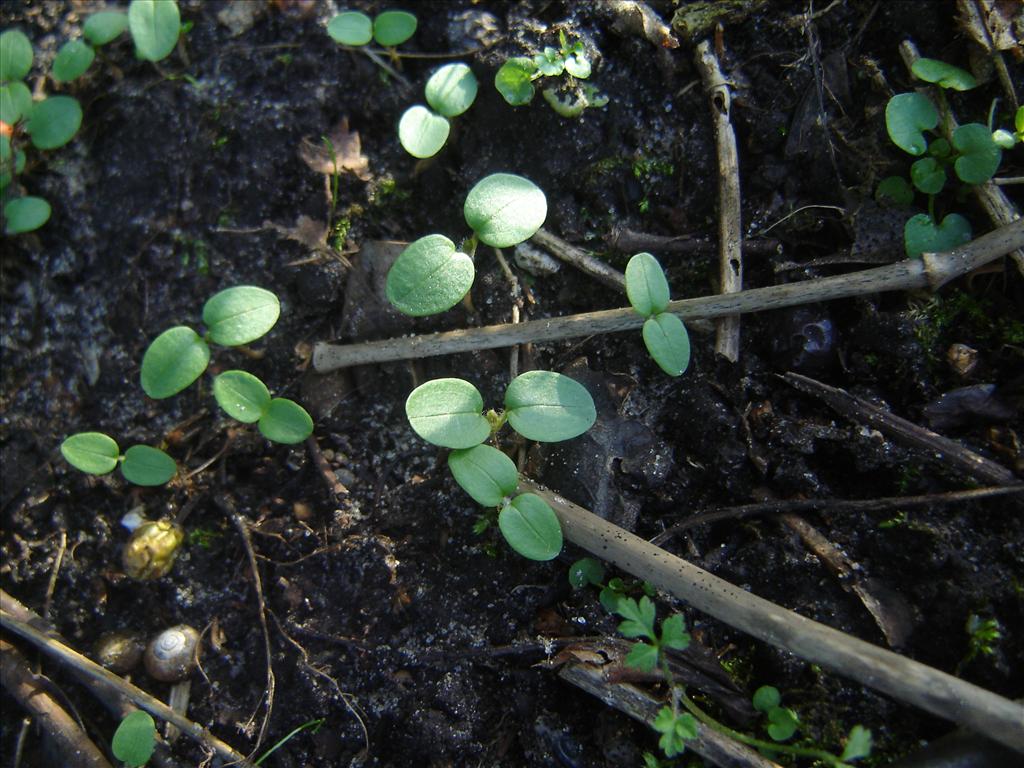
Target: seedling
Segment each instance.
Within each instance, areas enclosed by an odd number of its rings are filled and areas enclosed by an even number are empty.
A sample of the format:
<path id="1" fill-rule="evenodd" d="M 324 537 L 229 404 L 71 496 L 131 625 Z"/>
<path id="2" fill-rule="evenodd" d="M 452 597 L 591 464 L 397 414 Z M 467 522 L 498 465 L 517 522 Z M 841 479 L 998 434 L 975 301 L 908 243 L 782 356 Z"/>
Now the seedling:
<path id="1" fill-rule="evenodd" d="M 372 40 L 382 47 L 393 48 L 407 41 L 415 33 L 418 23 L 416 16 L 405 11 L 391 10 L 380 13 L 372 21 L 369 16 L 357 11 L 345 11 L 334 16 L 328 24 L 327 30 L 329 35 L 340 44 L 352 47 L 366 46 Z"/>
<path id="2" fill-rule="evenodd" d="M 399 122 L 399 140 L 405 150 L 414 157 L 422 159 L 436 155 L 447 141 L 451 128 L 449 119 L 464 113 L 474 103 L 478 90 L 478 83 L 470 68 L 461 62 L 443 66 L 431 75 L 425 86 L 425 97 L 430 108 L 422 105 L 415 105 L 404 112 Z"/>
<path id="3" fill-rule="evenodd" d="M 781 707 L 781 695 L 777 688 L 770 686 L 762 686 L 756 690 L 752 698 L 752 703 L 755 709 L 763 713 L 768 721 L 766 728 L 769 735 L 774 741 L 783 742 L 792 737 L 799 725 L 799 718 L 792 709 Z"/>
<path id="4" fill-rule="evenodd" d="M 111 750 L 115 758 L 131 768 L 139 768 L 147 763 L 151 757 L 155 748 L 156 738 L 156 727 L 153 718 L 146 712 L 142 710 L 135 710 L 123 718 L 114 734 L 111 744 Z"/>
<path id="5" fill-rule="evenodd" d="M 557 556 L 562 547 L 562 531 L 555 513 L 539 496 L 529 493 L 514 495 L 519 482 L 518 471 L 510 458 L 498 449 L 482 443 L 496 434 L 507 421 L 516 432 L 529 439 L 544 442 L 566 441 L 587 431 L 596 420 L 596 408 L 587 390 L 573 379 L 551 371 L 530 371 L 515 378 L 506 389 L 503 412 L 483 411 L 483 398 L 474 385 L 462 379 L 446 378 L 429 381 L 414 389 L 406 401 L 406 413 L 413 430 L 428 443 L 453 449 L 447 463 L 457 483 L 480 505 L 498 509 L 498 526 L 511 548 L 529 560 L 550 560 Z"/>
<path id="6" fill-rule="evenodd" d="M 637 313 L 646 318 L 642 331 L 644 341 L 650 355 L 664 372 L 673 377 L 680 376 L 689 366 L 691 350 L 687 331 L 682 321 L 675 315 L 666 312 L 670 299 L 669 287 L 664 272 L 656 258 L 649 253 L 643 252 L 633 256 L 628 263 L 625 274 L 627 296 L 631 305 Z"/>
<path id="7" fill-rule="evenodd" d="M 964 628 L 968 635 L 968 653 L 960 663 L 960 668 L 982 655 L 989 656 L 994 654 L 996 643 L 1002 638 L 1001 626 L 998 620 L 993 618 L 983 619 L 975 614 L 970 614 Z"/>
<path id="8" fill-rule="evenodd" d="M 142 486 L 157 486 L 169 482 L 177 472 L 176 462 L 162 450 L 144 445 L 134 445 L 121 454 L 117 441 L 105 434 L 96 432 L 85 432 L 73 435 L 64 440 L 60 447 L 62 455 L 74 467 L 88 474 L 103 475 L 112 471 L 119 465 L 123 476 L 131 483 Z"/>

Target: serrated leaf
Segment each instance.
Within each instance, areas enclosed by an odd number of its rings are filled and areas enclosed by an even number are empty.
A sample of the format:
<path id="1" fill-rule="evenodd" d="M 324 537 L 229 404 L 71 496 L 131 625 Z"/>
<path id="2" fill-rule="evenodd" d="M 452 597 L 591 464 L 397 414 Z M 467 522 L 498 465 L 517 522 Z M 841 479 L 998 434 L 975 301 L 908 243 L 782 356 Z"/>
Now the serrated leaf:
<path id="1" fill-rule="evenodd" d="M 431 157 L 438 153 L 446 142 L 450 132 L 450 124 L 447 118 L 434 112 L 423 105 L 414 105 L 405 111 L 399 121 L 398 132 L 400 142 L 403 148 L 412 156 L 421 159 Z"/>
<path id="2" fill-rule="evenodd" d="M 546 197 L 539 187 L 524 177 L 506 173 L 496 173 L 486 177 L 476 184 L 468 193 L 464 207 L 465 220 L 483 243 L 499 248 L 510 247 L 528 239 L 543 225 L 547 211 Z"/>
<path id="3" fill-rule="evenodd" d="M 507 418 L 512 428 L 528 439 L 544 442 L 554 442 L 571 439 L 587 431 L 596 422 L 596 407 L 587 389 L 571 378 L 555 372 L 536 370 L 522 374 L 512 381 L 507 388 L 504 403 Z"/>
<path id="4" fill-rule="evenodd" d="M 939 60 L 922 57 L 916 60 L 911 67 L 913 74 L 921 80 L 939 85 L 940 87 L 960 91 L 970 90 L 977 86 L 977 80 L 968 72 L 958 67 Z"/>
<path id="5" fill-rule="evenodd" d="M 457 250 L 454 243 L 443 235 L 433 234 L 421 238 L 408 245 L 395 261 L 388 273 L 385 285 L 385 292 L 389 301 L 400 311 L 410 316 L 425 316 L 445 311 L 459 303 L 471 287 L 475 276 L 474 262 L 468 255 Z"/>
<path id="6" fill-rule="evenodd" d="M 66 82 L 76 79 L 87 71 L 96 56 L 93 48 L 82 40 L 71 40 L 63 45 L 55 58 L 52 69 L 52 75 L 57 82 Z"/>
<path id="7" fill-rule="evenodd" d="M 455 117 L 465 112 L 473 103 L 478 93 L 478 82 L 472 71 L 467 65 L 460 63 L 453 63 L 440 68 L 428 80 L 425 86 L 425 95 L 427 102 L 433 110 L 446 117 Z"/>
<path id="8" fill-rule="evenodd" d="M 231 417 L 245 423 L 255 423 L 265 415 L 270 406 L 272 399 L 268 389 L 262 381 L 248 372 L 237 370 L 229 370 L 217 376 L 213 383 L 213 394 L 221 408 Z"/>
<path id="9" fill-rule="evenodd" d="M 494 84 L 496 89 L 507 103 L 513 106 L 520 106 L 530 103 L 535 93 L 535 87 L 532 82 L 537 70 L 536 64 L 528 57 L 514 57 L 507 60 L 499 69 L 495 76 Z"/>
<path id="10" fill-rule="evenodd" d="M 850 761 L 859 759 L 870 755 L 873 744 L 873 739 L 871 731 L 858 724 L 853 727 L 850 732 L 840 758 L 843 761 Z"/>
<path id="11" fill-rule="evenodd" d="M 4 205 L 3 212 L 5 220 L 5 234 L 14 235 L 36 230 L 49 220 L 51 213 L 51 208 L 48 202 L 41 198 L 33 196 L 24 196 L 10 200 Z"/>
<path id="12" fill-rule="evenodd" d="M 91 15 L 86 19 L 83 28 L 83 35 L 93 46 L 102 46 L 112 41 L 129 27 L 128 15 L 120 11 L 102 11 Z"/>
<path id="13" fill-rule="evenodd" d="M 295 444 L 303 441 L 311 435 L 313 430 L 313 421 L 307 411 L 298 404 L 286 398 L 273 398 L 258 423 L 258 429 L 266 438 L 274 442 L 285 444 Z"/>
<path id="14" fill-rule="evenodd" d="M 646 637 L 653 642 L 657 640 L 655 629 L 656 608 L 650 598 L 643 596 L 638 603 L 634 598 L 624 597 L 618 601 L 616 612 L 626 620 L 619 625 L 619 631 L 627 637 Z"/>
<path id="15" fill-rule="evenodd" d="M 629 261 L 625 271 L 626 292 L 629 301 L 634 310 L 644 317 L 650 317 L 666 310 L 670 297 L 669 286 L 663 270 L 657 259 L 649 252 L 636 253 Z"/>
<path id="16" fill-rule="evenodd" d="M 340 44 L 352 46 L 360 46 L 368 44 L 373 36 L 373 23 L 369 16 L 359 12 L 347 11 L 334 16 L 328 24 L 327 30 L 330 37 Z"/>
<path id="17" fill-rule="evenodd" d="M 408 12 L 397 10 L 388 10 L 377 15 L 373 22 L 373 37 L 376 42 L 383 47 L 393 47 L 405 42 L 412 37 L 416 30 L 418 22 L 416 16 Z"/>
<path id="18" fill-rule="evenodd" d="M 605 569 L 599 561 L 590 557 L 584 557 L 574 562 L 569 568 L 568 575 L 569 582 L 574 589 L 580 589 L 588 585 L 600 586 L 605 576 Z"/>
<path id="19" fill-rule="evenodd" d="M 675 614 L 662 621 L 661 628 L 661 645 L 676 650 L 683 650 L 689 646 L 691 638 L 685 627 L 685 622 L 684 617 L 680 614 Z"/>
<path id="20" fill-rule="evenodd" d="M 69 464 L 81 471 L 89 474 L 102 475 L 110 472 L 116 467 L 120 456 L 119 446 L 113 438 L 99 432 L 86 432 L 73 435 L 63 441 L 60 448 L 62 454 Z"/>
<path id="21" fill-rule="evenodd" d="M 82 118 L 82 110 L 76 99 L 68 96 L 52 96 L 34 104 L 28 116 L 26 131 L 30 136 L 34 147 L 44 150 L 55 149 L 68 143 L 79 129 Z"/>
<path id="22" fill-rule="evenodd" d="M 11 29 L 0 34 L 0 83 L 22 80 L 28 73 L 31 68 L 33 57 L 32 45 L 27 36 L 19 30 Z"/>
<path id="23" fill-rule="evenodd" d="M 483 399 L 476 387 L 463 379 L 443 378 L 428 381 L 413 390 L 406 402 L 406 414 L 412 428 L 424 440 L 438 446 L 456 449 L 467 449 L 484 442 L 491 433 L 490 422 L 482 415 Z"/>
<path id="24" fill-rule="evenodd" d="M 924 157 L 914 162 L 911 167 L 911 178 L 915 187 L 925 194 L 938 194 L 945 185 L 946 177 L 945 169 L 940 165 L 934 157 Z"/>
<path id="25" fill-rule="evenodd" d="M 969 222 L 961 215 L 953 213 L 947 215 L 938 227 L 928 214 L 918 214 L 907 220 L 904 229 L 905 250 L 909 258 L 919 258 L 922 253 L 947 251 L 967 243 L 971 240 L 971 228 Z"/>
<path id="26" fill-rule="evenodd" d="M 894 95 L 888 102 L 885 112 L 887 131 L 892 141 L 899 147 L 910 154 L 919 156 L 926 151 L 928 144 L 923 134 L 923 130 L 932 130 L 938 125 L 939 117 L 937 110 L 929 99 L 922 94 L 914 92 Z"/>
<path id="27" fill-rule="evenodd" d="M 1002 150 L 994 141 L 991 133 L 986 126 L 978 123 L 973 123 L 960 126 L 953 133 L 952 142 L 954 147 L 960 155 L 954 162 L 954 168 L 957 176 L 967 184 L 980 184 L 989 180 L 997 171 L 1002 159 Z"/>
<path id="28" fill-rule="evenodd" d="M 210 340 L 224 346 L 238 346 L 252 342 L 269 332 L 280 316 L 280 302 L 273 292 L 254 286 L 236 286 L 218 292 L 205 303 L 202 315 L 203 322 L 207 327 Z"/>
<path id="29" fill-rule="evenodd" d="M 155 722 L 149 714 L 142 710 L 134 710 L 122 720 L 114 734 L 111 744 L 111 750 L 114 756 L 131 768 L 139 768 L 148 762 L 155 748 L 156 732 Z"/>
<path id="30" fill-rule="evenodd" d="M 174 460 L 162 450 L 144 445 L 136 445 L 127 449 L 121 464 L 121 471 L 126 480 L 136 485 L 143 486 L 152 486 L 163 485 L 172 479 L 177 472 L 177 466 Z"/>
<path id="31" fill-rule="evenodd" d="M 481 444 L 471 448 L 453 451 L 448 458 L 448 465 L 456 481 L 477 503 L 487 507 L 496 507 L 501 505 L 504 499 L 514 493 L 518 485 L 519 477 L 515 464 L 505 453 L 491 446 Z"/>
<path id="32" fill-rule="evenodd" d="M 553 510 L 543 499 L 533 493 L 524 493 L 514 499 L 500 511 L 498 521 L 500 530 L 511 548 L 527 559 L 539 561 L 546 561 L 556 558 L 562 548 L 563 538 L 561 526 Z"/>
<path id="33" fill-rule="evenodd" d="M 175 0 L 131 0 L 128 11 L 128 19 L 129 27 L 138 55 L 148 61 L 159 61 L 167 57 L 174 49 L 179 38 L 181 26 L 179 9 Z"/>
<path id="34" fill-rule="evenodd" d="M 205 371 L 210 359 L 210 350 L 205 341 L 193 330 L 185 326 L 177 326 L 163 332 L 150 344 L 144 355 L 141 368 L 141 385 L 146 394 L 155 399 L 167 398 L 187 388 Z"/>
<path id="35" fill-rule="evenodd" d="M 642 331 L 642 335 L 647 349 L 652 358 L 667 375 L 680 376 L 689 366 L 691 350 L 688 334 L 682 321 L 677 316 L 663 312 L 645 321 Z"/>
<path id="36" fill-rule="evenodd" d="M 638 642 L 634 644 L 624 660 L 625 665 L 643 672 L 652 672 L 657 664 L 658 652 L 654 646 L 642 642 Z"/>

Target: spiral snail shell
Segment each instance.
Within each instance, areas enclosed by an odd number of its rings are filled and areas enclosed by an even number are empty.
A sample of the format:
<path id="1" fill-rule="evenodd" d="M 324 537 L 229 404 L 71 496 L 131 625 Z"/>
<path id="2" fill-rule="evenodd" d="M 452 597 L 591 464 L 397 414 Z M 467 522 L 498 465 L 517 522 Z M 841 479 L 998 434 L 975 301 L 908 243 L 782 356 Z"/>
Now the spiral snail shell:
<path id="1" fill-rule="evenodd" d="M 174 682 L 184 679 L 194 670 L 198 663 L 200 634 L 193 628 L 186 625 L 179 625 L 164 630 L 151 640 L 144 655 L 144 663 L 147 671 L 154 679 L 164 682 Z"/>

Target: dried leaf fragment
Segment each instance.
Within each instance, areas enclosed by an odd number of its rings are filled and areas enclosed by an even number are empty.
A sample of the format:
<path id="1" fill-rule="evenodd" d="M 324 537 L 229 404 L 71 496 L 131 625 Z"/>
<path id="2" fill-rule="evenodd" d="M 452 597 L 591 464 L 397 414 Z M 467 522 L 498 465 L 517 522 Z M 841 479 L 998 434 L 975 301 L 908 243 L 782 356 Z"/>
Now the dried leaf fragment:
<path id="1" fill-rule="evenodd" d="M 299 148 L 300 157 L 312 170 L 330 177 L 336 173 L 347 172 L 351 173 L 361 180 L 366 181 L 371 178 L 368 159 L 361 151 L 361 140 L 358 132 L 349 130 L 348 118 L 344 117 L 327 138 L 333 148 L 334 157 L 325 142 L 303 138 Z"/>

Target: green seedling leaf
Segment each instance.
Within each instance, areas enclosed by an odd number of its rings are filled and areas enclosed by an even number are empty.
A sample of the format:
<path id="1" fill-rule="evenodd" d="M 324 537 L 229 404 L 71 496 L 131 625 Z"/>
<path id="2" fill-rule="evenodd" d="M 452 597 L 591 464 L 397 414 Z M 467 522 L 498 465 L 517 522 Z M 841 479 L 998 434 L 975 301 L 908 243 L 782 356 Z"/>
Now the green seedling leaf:
<path id="1" fill-rule="evenodd" d="M 8 186 L 12 180 L 12 176 L 10 166 L 10 158 L 12 149 L 10 139 L 8 136 L 0 134 L 0 191 Z M 25 166 L 26 158 L 25 153 L 19 149 L 15 151 L 14 168 L 14 174 L 21 173 Z"/>
<path id="2" fill-rule="evenodd" d="M 22 80 L 28 73 L 31 68 L 33 57 L 32 44 L 24 33 L 16 29 L 12 29 L 0 34 L 0 83 Z"/>
<path id="3" fill-rule="evenodd" d="M 355 46 L 367 45 L 373 37 L 373 23 L 369 17 L 362 13 L 353 11 L 347 11 L 334 16 L 328 24 L 327 30 L 330 37 L 342 45 Z"/>
<path id="4" fill-rule="evenodd" d="M 981 184 L 990 179 L 999 167 L 1002 157 L 1002 150 L 993 140 L 991 132 L 986 126 L 978 123 L 971 123 L 959 127 L 953 132 L 952 143 L 960 156 L 955 160 L 954 167 L 957 176 L 967 184 Z"/>
<path id="5" fill-rule="evenodd" d="M 26 129 L 35 147 L 43 150 L 56 149 L 68 143 L 79 129 L 82 118 L 82 110 L 77 100 L 68 96 L 51 96 L 34 105 L 29 113 Z"/>
<path id="6" fill-rule="evenodd" d="M 911 65 L 911 70 L 915 76 L 924 81 L 936 84 L 943 88 L 964 91 L 977 87 L 977 81 L 970 73 L 960 68 L 938 60 L 927 58 L 919 58 Z"/>
<path id="7" fill-rule="evenodd" d="M 574 589 L 579 589 L 589 585 L 600 586 L 604 580 L 605 570 L 602 564 L 594 558 L 586 557 L 575 562 L 570 566 L 568 574 L 569 582 Z"/>
<path id="8" fill-rule="evenodd" d="M 690 644 L 691 638 L 687 631 L 686 633 L 684 617 L 680 614 L 674 614 L 662 622 L 661 629 L 661 645 L 675 650 L 684 650 Z"/>
<path id="9" fill-rule="evenodd" d="M 949 142 L 944 138 L 939 137 L 933 140 L 928 147 L 928 154 L 936 158 L 947 158 L 951 152 L 951 147 Z"/>
<path id="10" fill-rule="evenodd" d="M 32 101 L 31 92 L 23 82 L 15 81 L 0 87 L 0 121 L 12 125 L 29 114 L 32 107 Z"/>
<path id="11" fill-rule="evenodd" d="M 913 189 L 904 177 L 897 176 L 890 176 L 880 182 L 875 194 L 876 201 L 881 205 L 908 206 L 913 200 L 914 195 Z"/>
<path id="12" fill-rule="evenodd" d="M 533 62 L 537 70 L 544 76 L 555 77 L 561 74 L 565 68 L 565 62 L 558 50 L 552 47 L 546 47 L 543 51 L 533 57 Z"/>
<path id="13" fill-rule="evenodd" d="M 927 142 L 922 132 L 933 129 L 938 125 L 939 115 L 931 101 L 924 95 L 915 92 L 894 95 L 888 102 L 885 113 L 887 131 L 892 141 L 903 150 L 915 156 L 923 155 L 927 148 Z"/>
<path id="14" fill-rule="evenodd" d="M 555 89 L 551 88 L 545 88 L 542 92 L 543 98 L 554 111 L 562 117 L 571 119 L 576 118 L 583 114 L 588 105 L 587 100 L 580 98 L 575 100 L 568 96 L 563 99 L 559 97 Z"/>
<path id="15" fill-rule="evenodd" d="M 440 234 L 432 234 L 416 240 L 404 249 L 392 266 L 387 275 L 385 290 L 388 299 L 399 311 L 412 316 L 425 316 L 445 311 L 456 305 L 466 294 L 472 285 L 475 274 L 474 262 L 467 254 L 459 252 L 452 241 Z"/>
<path id="16" fill-rule="evenodd" d="M 1015 135 L 1009 131 L 1004 129 L 998 129 L 992 133 L 992 139 L 1001 149 L 1008 150 L 1013 149 L 1017 142 L 1017 139 Z"/>
<path id="17" fill-rule="evenodd" d="M 102 11 L 91 15 L 86 19 L 83 28 L 83 36 L 94 46 L 102 46 L 112 41 L 128 28 L 130 22 L 126 13 L 119 11 Z"/>
<path id="18" fill-rule="evenodd" d="M 115 757 L 131 768 L 139 768 L 148 762 L 155 748 L 156 730 L 154 719 L 144 710 L 135 710 L 123 719 L 115 732 L 111 744 L 111 749 Z"/>
<path id="19" fill-rule="evenodd" d="M 478 83 L 472 71 L 467 65 L 460 63 L 453 63 L 440 68 L 429 78 L 425 86 L 425 97 L 431 108 L 444 117 L 455 117 L 465 112 L 473 103 L 478 93 Z"/>
<path id="20" fill-rule="evenodd" d="M 145 486 L 154 486 L 166 484 L 177 472 L 177 466 L 173 459 L 161 450 L 146 445 L 135 445 L 126 450 L 121 466 L 121 471 L 126 480 L 136 485 Z"/>
<path id="21" fill-rule="evenodd" d="M 643 252 L 634 255 L 627 264 L 625 275 L 627 297 L 634 310 L 646 318 L 665 311 L 668 305 L 670 296 L 669 286 L 662 268 L 657 259 L 650 253 Z"/>
<path id="22" fill-rule="evenodd" d="M 519 481 L 518 472 L 514 463 L 507 455 L 492 446 L 481 444 L 468 449 L 452 451 L 448 458 L 448 465 L 457 483 L 479 504 L 486 507 L 500 507 L 504 500 L 515 492 Z"/>
<path id="23" fill-rule="evenodd" d="M 781 695 L 777 688 L 773 686 L 762 686 L 755 691 L 752 699 L 752 703 L 755 709 L 766 714 L 774 708 L 778 707 L 781 701 Z"/>
<path id="24" fill-rule="evenodd" d="M 501 532 L 512 549 L 527 559 L 542 561 L 554 559 L 562 549 L 563 536 L 560 524 L 554 512 L 544 500 L 532 493 L 524 493 L 514 499 L 501 510 L 498 521 Z"/>
<path id="25" fill-rule="evenodd" d="M 932 218 L 926 214 L 918 214 L 907 220 L 904 229 L 905 250 L 909 258 L 919 258 L 922 253 L 947 251 L 969 242 L 972 236 L 970 224 L 963 216 L 952 212 L 944 218 L 941 224 L 937 226 Z"/>
<path id="26" fill-rule="evenodd" d="M 490 424 L 483 414 L 483 399 L 476 387 L 463 379 L 443 378 L 428 381 L 413 390 L 406 402 L 406 414 L 412 428 L 424 440 L 438 446 L 456 449 L 466 449 L 483 443 L 491 433 Z"/>
<path id="27" fill-rule="evenodd" d="M 102 433 L 92 432 L 86 432 L 73 435 L 64 440 L 60 447 L 61 452 L 65 459 L 75 468 L 88 474 L 101 475 L 109 473 L 116 467 L 120 457 L 119 445 L 110 437 Z"/>
<path id="28" fill-rule="evenodd" d="M 535 88 L 532 82 L 537 71 L 536 65 L 531 59 L 524 57 L 514 57 L 507 60 L 499 69 L 495 76 L 495 87 L 508 104 L 515 106 L 521 106 L 527 104 L 534 98 Z"/>
<path id="29" fill-rule="evenodd" d="M 592 71 L 591 64 L 588 57 L 582 51 L 582 45 L 578 44 L 580 49 L 573 52 L 565 58 L 564 62 L 565 70 L 574 77 L 581 79 L 588 79 Z"/>
<path id="30" fill-rule="evenodd" d="M 55 58 L 52 69 L 52 75 L 57 82 L 67 82 L 75 79 L 82 75 L 91 65 L 95 57 L 94 49 L 82 40 L 71 40 L 63 45 Z"/>
<path id="31" fill-rule="evenodd" d="M 373 37 L 378 44 L 384 47 L 391 47 L 399 45 L 412 37 L 416 30 L 418 22 L 416 16 L 407 12 L 398 10 L 384 11 L 376 17 L 373 23 Z"/>
<path id="32" fill-rule="evenodd" d="M 797 729 L 799 722 L 795 712 L 791 709 L 780 707 L 775 707 L 767 712 L 767 716 L 769 723 L 766 729 L 769 735 L 774 741 L 781 742 L 785 741 L 792 737 Z"/>
<path id="33" fill-rule="evenodd" d="M 840 758 L 843 761 L 853 761 L 870 755 L 873 744 L 872 732 L 860 725 L 855 725 L 850 732 Z"/>
<path id="34" fill-rule="evenodd" d="M 431 157 L 439 152 L 446 142 L 450 132 L 450 125 L 448 119 L 421 105 L 414 105 L 405 111 L 399 121 L 398 133 L 401 145 L 412 156 L 421 159 Z"/>
<path id="35" fill-rule="evenodd" d="M 504 401 L 507 418 L 513 429 L 528 439 L 543 442 L 554 442 L 571 439 L 587 431 L 596 421 L 596 408 L 588 391 L 576 381 L 556 372 L 536 370 L 522 374 L 514 379 L 507 388 Z"/>
<path id="36" fill-rule="evenodd" d="M 179 8 L 175 0 L 132 0 L 129 6 L 128 15 L 129 28 L 138 54 L 141 58 L 150 61 L 159 61 L 167 57 L 175 49 L 181 29 Z"/>
<path id="37" fill-rule="evenodd" d="M 483 243 L 499 248 L 514 246 L 532 237 L 545 221 L 547 210 L 546 196 L 534 183 L 520 176 L 504 173 L 497 173 L 485 177 L 469 191 L 464 207 L 465 220 Z"/>
<path id="38" fill-rule="evenodd" d="M 204 304 L 202 318 L 208 329 L 208 336 L 213 342 L 225 346 L 237 346 L 249 343 L 265 335 L 276 323 L 280 315 L 280 303 L 276 295 L 270 291 L 254 286 L 237 286 L 218 292 Z"/>
<path id="39" fill-rule="evenodd" d="M 681 375 L 688 367 L 690 361 L 691 349 L 687 331 L 682 321 L 677 316 L 667 313 L 661 313 L 645 321 L 642 331 L 642 335 L 647 349 L 652 358 L 665 373 L 673 377 Z"/>
<path id="40" fill-rule="evenodd" d="M 643 642 L 636 642 L 631 648 L 624 661 L 625 665 L 643 672 L 649 672 L 653 671 L 657 663 L 658 655 L 658 648 Z"/>
<path id="41" fill-rule="evenodd" d="M 666 756 L 670 758 L 683 754 L 686 746 L 686 742 L 697 738 L 698 734 L 697 720 L 689 713 L 676 714 L 670 707 L 666 706 L 661 708 L 652 724 L 653 729 L 662 734 L 659 740 L 659 746 Z"/>
<path id="42" fill-rule="evenodd" d="M 311 417 L 306 410 L 296 403 L 286 398 L 273 398 L 258 423 L 258 429 L 266 438 L 274 442 L 285 444 L 293 444 L 302 442 L 312 434 L 314 425 Z"/>
<path id="43" fill-rule="evenodd" d="M 191 385 L 205 371 L 210 359 L 210 350 L 205 341 L 193 330 L 185 326 L 177 326 L 163 332 L 150 344 L 144 355 L 141 368 L 141 386 L 148 396 L 155 399 L 163 399 L 174 395 Z"/>
<path id="44" fill-rule="evenodd" d="M 652 601 L 646 596 L 641 597 L 639 602 L 632 598 L 623 596 L 618 601 L 615 612 L 626 620 L 619 624 L 618 631 L 626 637 L 645 637 L 653 642 L 657 641 L 655 630 L 656 609 Z"/>
<path id="45" fill-rule="evenodd" d="M 914 186 L 925 194 L 938 194 L 945 185 L 946 177 L 945 170 L 934 157 L 923 157 L 912 164 L 910 173 Z"/>
<path id="46" fill-rule="evenodd" d="M 4 205 L 3 212 L 6 221 L 4 230 L 6 235 L 13 235 L 33 231 L 39 228 L 50 218 L 51 208 L 48 202 L 44 199 L 32 196 L 25 196 L 11 199 Z"/>
<path id="47" fill-rule="evenodd" d="M 262 381 L 248 372 L 237 370 L 231 370 L 218 375 L 213 381 L 213 394 L 221 408 L 231 417 L 245 423 L 255 423 L 265 415 L 272 401 L 269 391 Z"/>

